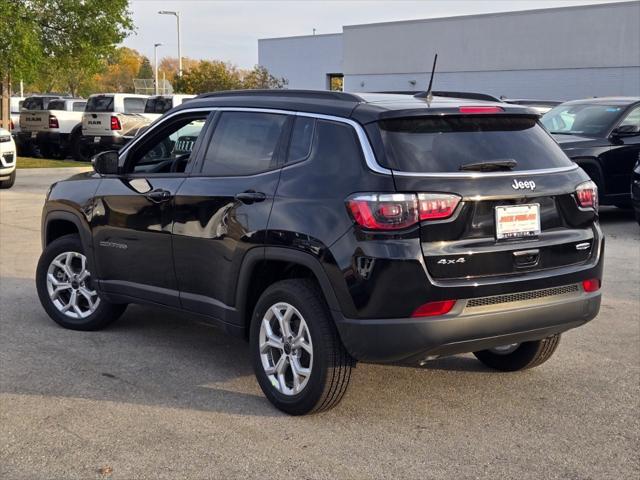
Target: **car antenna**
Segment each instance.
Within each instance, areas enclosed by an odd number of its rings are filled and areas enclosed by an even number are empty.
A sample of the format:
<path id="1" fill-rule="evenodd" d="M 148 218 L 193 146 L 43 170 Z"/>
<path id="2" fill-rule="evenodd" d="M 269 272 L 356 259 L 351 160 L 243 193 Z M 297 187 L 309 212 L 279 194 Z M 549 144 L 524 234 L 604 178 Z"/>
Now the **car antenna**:
<path id="1" fill-rule="evenodd" d="M 426 99 L 428 104 L 430 104 L 433 99 L 432 89 L 434 76 L 437 62 L 438 54 L 436 53 L 434 57 L 433 65 L 429 83 L 428 88 L 426 94 Z"/>

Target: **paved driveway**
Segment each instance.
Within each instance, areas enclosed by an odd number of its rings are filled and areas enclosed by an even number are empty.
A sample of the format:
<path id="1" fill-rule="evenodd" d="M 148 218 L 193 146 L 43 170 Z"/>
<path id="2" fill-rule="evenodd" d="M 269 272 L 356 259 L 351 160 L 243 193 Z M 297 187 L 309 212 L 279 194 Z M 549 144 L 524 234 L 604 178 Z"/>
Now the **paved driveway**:
<path id="1" fill-rule="evenodd" d="M 566 334 L 554 358 L 539 368 L 522 373 L 500 374 L 486 370 L 470 355 L 441 359 L 420 368 L 358 364 L 346 397 L 336 409 L 321 415 L 293 419 L 278 412 L 264 399 L 250 369 L 247 345 L 187 316 L 148 307 L 131 306 L 121 320 L 105 331 L 92 333 L 65 331 L 49 320 L 38 303 L 33 278 L 40 247 L 40 211 L 48 184 L 71 173 L 70 169 L 19 171 L 15 188 L 0 191 L 0 475 L 2 479 L 103 478 L 421 478 L 516 478 L 635 479 L 639 478 L 640 385 L 640 230 L 629 214 L 612 208 L 603 212 L 602 221 L 607 237 L 604 299 L 600 316 L 588 325 Z"/>

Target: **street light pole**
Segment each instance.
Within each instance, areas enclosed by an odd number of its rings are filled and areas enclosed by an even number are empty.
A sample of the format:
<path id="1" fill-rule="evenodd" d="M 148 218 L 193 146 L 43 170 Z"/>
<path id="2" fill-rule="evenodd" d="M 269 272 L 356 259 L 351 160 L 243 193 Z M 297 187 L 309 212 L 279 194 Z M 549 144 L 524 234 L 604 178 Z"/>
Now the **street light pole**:
<path id="1" fill-rule="evenodd" d="M 182 64 L 181 45 L 180 20 L 180 12 L 176 11 L 169 11 L 163 10 L 158 12 L 159 14 L 164 15 L 172 15 L 176 17 L 177 25 L 178 49 L 178 63 L 179 61 L 178 70 L 178 76 L 182 78 L 183 70 Z"/>
<path id="2" fill-rule="evenodd" d="M 162 45 L 162 43 L 155 43 L 154 46 L 154 84 L 155 88 L 154 89 L 156 97 L 159 93 L 158 82 L 158 60 L 157 51 L 158 47 Z"/>

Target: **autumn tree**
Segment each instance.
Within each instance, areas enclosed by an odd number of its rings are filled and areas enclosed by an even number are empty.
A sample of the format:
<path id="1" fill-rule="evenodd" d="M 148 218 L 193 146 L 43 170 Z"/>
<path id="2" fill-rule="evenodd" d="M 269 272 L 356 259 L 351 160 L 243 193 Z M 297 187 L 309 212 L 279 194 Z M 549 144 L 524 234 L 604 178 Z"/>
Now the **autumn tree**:
<path id="1" fill-rule="evenodd" d="M 8 101 L 11 79 L 23 79 L 28 82 L 35 80 L 37 75 L 45 71 L 55 72 L 58 67 L 65 74 L 66 90 L 75 95 L 82 81 L 90 78 L 104 66 L 104 59 L 134 28 L 128 8 L 128 0 L 1 0 L 0 5 L 0 52 L 0 76 L 2 88 L 2 123 L 8 127 Z"/>
<path id="2" fill-rule="evenodd" d="M 265 67 L 256 65 L 252 70 L 245 74 L 242 80 L 242 88 L 249 89 L 280 89 L 285 87 L 289 82 L 283 77 L 279 78 L 272 75 L 269 72 Z"/>
<path id="3" fill-rule="evenodd" d="M 147 56 L 142 57 L 142 62 L 139 70 L 137 74 L 137 78 L 144 79 L 150 79 L 154 77 L 154 73 L 149 60 Z"/>
<path id="4" fill-rule="evenodd" d="M 100 92 L 118 92 L 133 93 L 135 90 L 133 79 L 140 78 L 139 74 L 142 69 L 144 61 L 144 57 L 136 50 L 125 47 L 120 47 L 109 56 L 106 62 L 106 67 L 103 72 L 95 77 L 95 88 Z"/>
<path id="5" fill-rule="evenodd" d="M 176 80 L 176 91 L 195 94 L 199 93 L 215 91 L 239 89 L 242 85 L 239 73 L 236 67 L 228 63 L 217 61 L 201 61 L 199 65 L 183 73 L 183 77 Z"/>

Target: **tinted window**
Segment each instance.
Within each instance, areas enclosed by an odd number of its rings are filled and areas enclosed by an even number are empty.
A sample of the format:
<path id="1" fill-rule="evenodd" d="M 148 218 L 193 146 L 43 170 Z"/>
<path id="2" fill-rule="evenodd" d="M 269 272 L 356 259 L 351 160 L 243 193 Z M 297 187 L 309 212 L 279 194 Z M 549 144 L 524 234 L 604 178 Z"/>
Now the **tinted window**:
<path id="1" fill-rule="evenodd" d="M 133 98 L 129 97 L 124 99 L 123 103 L 124 105 L 124 113 L 142 113 L 145 111 L 145 107 L 146 99 L 142 98 Z"/>
<path id="2" fill-rule="evenodd" d="M 558 134 L 571 134 L 593 136 L 603 136 L 610 129 L 624 111 L 625 107 L 612 105 L 591 105 L 587 104 L 569 105 L 563 104 L 546 113 L 541 120 L 543 124 L 551 133 Z"/>
<path id="3" fill-rule="evenodd" d="M 86 106 L 85 111 L 90 112 L 113 112 L 114 106 L 114 96 L 109 96 L 100 95 L 98 96 L 93 96 L 88 99 Z"/>
<path id="4" fill-rule="evenodd" d="M 24 100 L 22 108 L 23 108 L 27 110 L 41 110 L 43 109 L 44 101 L 43 97 L 31 97 Z"/>
<path id="5" fill-rule="evenodd" d="M 570 161 L 557 144 L 537 122 L 534 117 L 522 116 L 452 116 L 392 119 L 378 122 L 385 150 L 387 167 L 401 171 L 418 172 L 458 172 L 462 165 L 473 163 L 506 160 L 514 160 L 518 163 L 514 170 L 529 170 L 572 165 Z"/>
<path id="6" fill-rule="evenodd" d="M 135 173 L 144 173 L 149 174 L 158 173 L 180 173 L 184 172 L 188 164 L 192 160 L 191 155 L 196 142 L 204 126 L 208 112 L 195 115 L 188 115 L 183 119 L 173 122 L 160 133 L 152 137 L 142 146 L 136 150 L 134 157 L 134 163 L 129 170 Z"/>
<path id="7" fill-rule="evenodd" d="M 87 102 L 81 101 L 83 102 L 73 102 L 72 109 L 72 111 L 77 112 L 81 112 L 85 110 L 85 107 Z"/>
<path id="8" fill-rule="evenodd" d="M 315 123 L 315 119 L 306 117 L 297 117 L 292 131 L 287 163 L 292 163 L 304 160 L 309 156 L 311 148 L 313 137 Z"/>
<path id="9" fill-rule="evenodd" d="M 243 112 L 223 112 L 220 117 L 206 155 L 203 170 L 203 174 L 224 176 L 237 175 L 246 175 L 265 171 L 275 166 L 275 154 L 282 132 L 282 128 L 287 118 L 285 115 Z"/>
<path id="10" fill-rule="evenodd" d="M 155 113 L 162 114 L 166 112 L 172 108 L 172 97 L 152 97 L 146 100 L 144 113 Z"/>
<path id="11" fill-rule="evenodd" d="M 49 102 L 48 109 L 51 110 L 65 110 L 65 101 L 63 100 L 51 100 L 53 101 Z"/>

